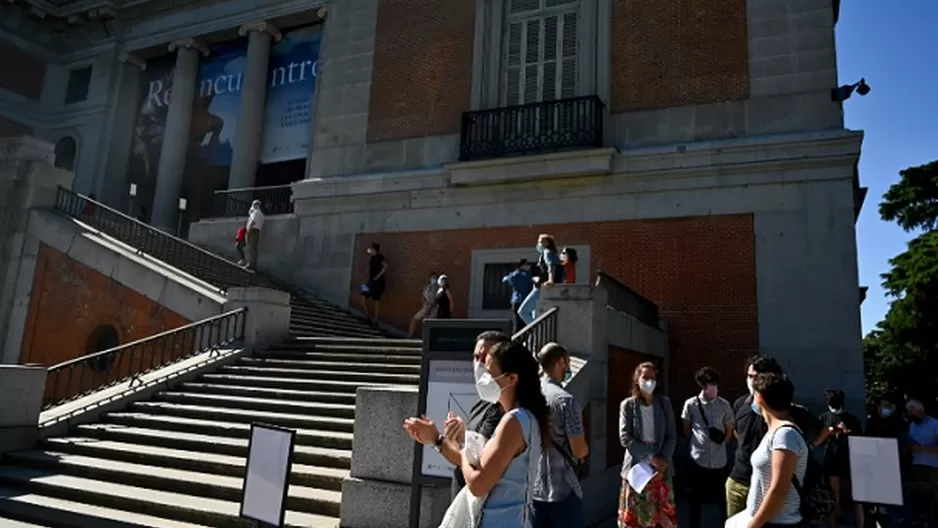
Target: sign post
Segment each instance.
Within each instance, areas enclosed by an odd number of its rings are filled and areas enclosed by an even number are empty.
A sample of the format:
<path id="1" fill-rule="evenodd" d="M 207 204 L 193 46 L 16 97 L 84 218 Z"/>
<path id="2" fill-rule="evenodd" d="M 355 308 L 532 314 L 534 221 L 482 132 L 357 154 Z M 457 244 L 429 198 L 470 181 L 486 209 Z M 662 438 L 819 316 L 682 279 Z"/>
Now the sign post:
<path id="1" fill-rule="evenodd" d="M 248 456 L 240 509 L 240 516 L 257 522 L 259 527 L 266 526 L 279 528 L 283 526 L 292 465 L 296 431 L 278 427 L 254 423 L 251 427 Z"/>
<path id="2" fill-rule="evenodd" d="M 448 413 L 452 412 L 468 422 L 470 410 L 478 400 L 473 372 L 473 353 L 478 335 L 486 331 L 499 331 L 511 336 L 512 321 L 495 319 L 430 319 L 423 322 L 423 345 L 417 416 L 427 416 L 441 429 Z M 419 524 L 421 501 L 421 490 L 424 485 L 449 486 L 455 466 L 444 459 L 433 447 L 415 443 L 411 485 L 409 528 L 418 528 Z"/>

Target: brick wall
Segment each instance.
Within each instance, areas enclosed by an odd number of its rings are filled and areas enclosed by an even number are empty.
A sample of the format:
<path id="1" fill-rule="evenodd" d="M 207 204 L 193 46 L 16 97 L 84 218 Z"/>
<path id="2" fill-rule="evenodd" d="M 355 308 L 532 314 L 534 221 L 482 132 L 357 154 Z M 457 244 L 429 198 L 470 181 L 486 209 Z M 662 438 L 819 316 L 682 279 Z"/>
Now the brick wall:
<path id="1" fill-rule="evenodd" d="M 31 135 L 33 131 L 29 126 L 22 124 L 18 122 L 2 116 L 0 116 L 0 138 L 4 138 L 25 135 Z"/>
<path id="2" fill-rule="evenodd" d="M 0 89 L 5 89 L 37 101 L 40 99 L 46 68 L 45 61 L 4 41 L 0 40 Z"/>
<path id="3" fill-rule="evenodd" d="M 430 270 L 438 270 L 449 275 L 453 289 L 456 317 L 466 317 L 468 309 L 472 250 L 479 249 L 533 247 L 538 234 L 544 232 L 554 235 L 559 245 L 590 244 L 591 266 L 600 267 L 658 305 L 662 316 L 670 325 L 671 386 L 675 397 L 685 398 L 694 391 L 693 373 L 701 366 L 710 365 L 725 373 L 724 393 L 743 390 L 745 381 L 739 373 L 746 357 L 758 351 L 758 338 L 755 263 L 755 244 L 751 214 L 685 218 L 396 233 L 361 234 L 357 236 L 350 303 L 360 306 L 358 293 L 367 276 L 367 247 L 373 242 L 379 242 L 390 263 L 386 295 L 381 304 L 382 319 L 403 329 L 419 307 L 421 289 Z"/>
<path id="4" fill-rule="evenodd" d="M 749 93 L 746 0 L 674 0 L 666 2 L 651 2 L 640 0 L 612 0 L 612 113 L 663 108 L 686 105 L 746 99 Z"/>
<path id="5" fill-rule="evenodd" d="M 24 332 L 20 363 L 36 363 L 51 365 L 88 354 L 88 345 L 96 330 L 105 325 L 113 325 L 118 332 L 122 344 L 187 324 L 189 320 L 165 308 L 135 291 L 47 246 L 42 245 L 37 260 L 28 317 Z"/>
<path id="6" fill-rule="evenodd" d="M 380 0 L 378 12 L 367 136 L 369 142 L 459 133 L 461 113 L 468 110 L 471 84 L 475 2 L 463 0 Z"/>

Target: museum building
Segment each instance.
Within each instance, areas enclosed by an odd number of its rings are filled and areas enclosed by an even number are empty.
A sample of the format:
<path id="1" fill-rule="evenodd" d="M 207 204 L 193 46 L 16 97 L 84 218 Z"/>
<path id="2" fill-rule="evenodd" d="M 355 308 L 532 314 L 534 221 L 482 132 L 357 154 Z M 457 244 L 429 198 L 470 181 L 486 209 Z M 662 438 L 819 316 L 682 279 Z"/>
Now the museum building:
<path id="1" fill-rule="evenodd" d="M 599 267 L 656 304 L 668 325 L 673 395 L 682 399 L 693 390 L 692 373 L 705 364 L 722 370 L 729 393 L 744 389 L 743 361 L 755 352 L 774 354 L 795 378 L 804 401 L 820 402 L 824 387 L 840 386 L 859 404 L 864 392 L 855 224 L 864 193 L 856 173 L 863 133 L 844 129 L 843 103 L 830 97 L 838 82 L 834 33 L 840 2 L 829 0 L 732 0 L 653 2 L 634 0 L 216 0 L 184 3 L 164 0 L 17 0 L 0 5 L 0 136 L 31 134 L 56 144 L 58 166 L 75 171 L 74 189 L 161 227 L 174 230 L 182 213 L 190 241 L 227 253 L 241 217 L 215 207 L 220 197 L 276 197 L 262 233 L 260 268 L 342 305 L 356 305 L 367 266 L 366 246 L 379 242 L 391 265 L 381 314 L 386 323 L 402 329 L 419 306 L 421 288 L 432 270 L 450 276 L 459 317 L 505 317 L 508 313 L 501 277 L 521 258 L 533 258 L 537 234 L 548 233 L 579 254 L 576 281 L 590 282 Z"/>

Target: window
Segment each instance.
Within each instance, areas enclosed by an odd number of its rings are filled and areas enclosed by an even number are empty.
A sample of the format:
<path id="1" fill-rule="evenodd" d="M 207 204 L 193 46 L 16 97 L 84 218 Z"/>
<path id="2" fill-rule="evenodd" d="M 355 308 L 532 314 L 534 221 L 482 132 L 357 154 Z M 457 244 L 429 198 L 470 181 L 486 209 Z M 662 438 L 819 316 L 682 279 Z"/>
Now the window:
<path id="1" fill-rule="evenodd" d="M 74 170 L 77 151 L 77 147 L 75 139 L 67 135 L 56 143 L 54 152 L 55 154 L 54 167 L 72 171 Z"/>
<path id="2" fill-rule="evenodd" d="M 97 327 L 91 334 L 86 345 L 86 355 L 107 350 L 118 347 L 120 343 L 119 334 L 114 326 L 109 324 Z M 96 372 L 104 372 L 110 367 L 114 360 L 114 355 L 107 355 L 92 359 L 87 361 L 88 366 Z"/>
<path id="3" fill-rule="evenodd" d="M 577 90 L 577 31 L 579 11 L 579 0 L 507 0 L 508 10 L 506 26 L 503 86 L 502 98 L 507 106 L 575 97 Z"/>
<path id="4" fill-rule="evenodd" d="M 92 70 L 91 66 L 70 70 L 65 100 L 65 104 L 71 104 L 85 101 L 88 96 Z"/>
<path id="5" fill-rule="evenodd" d="M 510 286 L 502 282 L 503 278 L 517 268 L 517 262 L 509 263 L 488 263 L 484 265 L 483 272 L 483 282 L 482 305 L 482 310 L 509 310 L 511 307 L 511 298 L 512 290 Z"/>

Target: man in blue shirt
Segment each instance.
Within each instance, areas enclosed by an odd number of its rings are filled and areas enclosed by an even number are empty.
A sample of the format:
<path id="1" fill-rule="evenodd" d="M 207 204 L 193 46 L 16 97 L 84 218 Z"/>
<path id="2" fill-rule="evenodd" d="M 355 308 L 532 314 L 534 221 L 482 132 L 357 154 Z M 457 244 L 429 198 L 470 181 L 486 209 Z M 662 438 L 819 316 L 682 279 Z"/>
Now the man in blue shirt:
<path id="1" fill-rule="evenodd" d="M 530 271 L 530 265 L 526 259 L 521 259 L 516 269 L 512 272 L 503 278 L 503 283 L 507 284 L 512 288 L 511 303 L 511 308 L 513 315 L 513 334 L 521 330 L 525 325 L 518 313 L 519 308 L 521 304 L 533 288 L 533 280 Z"/>

